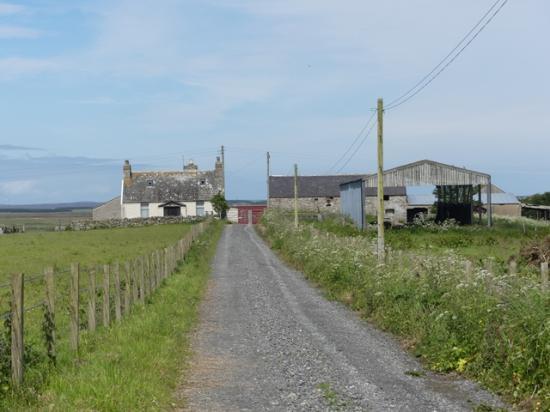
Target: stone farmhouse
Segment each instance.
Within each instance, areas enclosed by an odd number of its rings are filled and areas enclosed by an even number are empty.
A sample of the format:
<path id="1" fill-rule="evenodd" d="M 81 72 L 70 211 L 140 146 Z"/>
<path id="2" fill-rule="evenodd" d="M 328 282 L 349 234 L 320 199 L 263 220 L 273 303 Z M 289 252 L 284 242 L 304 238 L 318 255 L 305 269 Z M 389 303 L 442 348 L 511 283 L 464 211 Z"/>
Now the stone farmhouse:
<path id="1" fill-rule="evenodd" d="M 121 195 L 93 210 L 93 220 L 149 218 L 154 217 L 192 217 L 210 215 L 214 213 L 211 200 L 214 195 L 225 192 L 224 165 L 218 156 L 216 160 L 214 170 L 200 171 L 195 163 L 191 161 L 184 166 L 183 171 L 143 171 L 137 172 L 133 171 L 130 162 L 126 160 L 123 167 L 123 178 L 121 184 Z"/>

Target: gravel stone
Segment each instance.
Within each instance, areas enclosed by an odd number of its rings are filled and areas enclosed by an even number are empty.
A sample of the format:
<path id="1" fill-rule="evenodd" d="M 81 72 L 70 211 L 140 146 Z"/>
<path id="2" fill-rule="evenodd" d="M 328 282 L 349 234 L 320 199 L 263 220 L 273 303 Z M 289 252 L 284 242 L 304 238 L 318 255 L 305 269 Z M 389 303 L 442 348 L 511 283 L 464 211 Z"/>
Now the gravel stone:
<path id="1" fill-rule="evenodd" d="M 371 326 L 341 304 L 326 300 L 318 290 L 310 285 L 301 273 L 290 269 L 277 258 L 250 226 L 228 225 L 224 230 L 213 264 L 212 278 L 201 306 L 201 320 L 192 342 L 194 354 L 187 379 L 177 394 L 192 411 L 470 411 L 479 405 L 501 408 L 506 407 L 497 397 L 483 390 L 473 382 L 424 371 L 420 363 L 404 351 L 392 337 Z M 421 376 L 412 376 L 406 372 L 422 370 Z"/>

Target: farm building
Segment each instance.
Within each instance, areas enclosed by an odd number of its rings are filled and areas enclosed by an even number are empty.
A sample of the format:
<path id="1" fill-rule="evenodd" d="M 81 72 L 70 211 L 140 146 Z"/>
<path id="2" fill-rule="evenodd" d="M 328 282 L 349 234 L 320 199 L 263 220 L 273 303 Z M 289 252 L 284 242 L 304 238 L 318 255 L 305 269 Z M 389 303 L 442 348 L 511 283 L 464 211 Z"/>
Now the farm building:
<path id="1" fill-rule="evenodd" d="M 336 213 L 340 211 L 340 194 L 339 185 L 346 181 L 357 179 L 363 177 L 360 175 L 331 175 L 326 176 L 298 176 L 298 206 L 300 210 L 317 213 L 324 212 L 332 212 Z M 269 207 L 288 209 L 294 208 L 294 176 L 269 176 Z"/>
<path id="2" fill-rule="evenodd" d="M 438 204 L 438 212 L 437 219 L 441 220 L 451 217 L 455 218 L 464 223 L 472 223 L 474 201 L 480 201 L 488 215 L 521 216 L 521 205 L 516 197 L 491 184 L 491 177 L 487 174 L 469 170 L 428 160 L 424 160 L 391 169 L 384 172 L 385 220 L 393 224 L 397 224 L 412 220 L 420 213 L 428 213 L 434 204 Z M 340 187 L 345 200 L 342 204 L 342 212 L 352 217 L 360 227 L 364 227 L 364 214 L 374 215 L 377 211 L 376 194 L 377 174 L 372 174 L 361 179 L 362 184 L 357 180 L 342 183 Z M 435 194 L 425 194 L 421 195 L 404 193 L 404 197 L 398 196 L 393 199 L 391 195 L 401 194 L 394 191 L 405 188 L 427 185 L 436 186 Z M 359 193 L 364 193 L 365 199 L 361 207 L 360 201 L 361 197 Z M 369 202 L 369 193 L 373 193 L 371 202 Z"/>
<path id="3" fill-rule="evenodd" d="M 185 165 L 183 171 L 172 171 L 164 172 L 154 171 L 134 172 L 129 161 L 125 161 L 123 168 L 123 176 L 120 196 L 95 209 L 92 216 L 96 220 L 103 220 L 117 217 L 122 218 L 175 217 L 173 216 L 192 217 L 213 214 L 213 208 L 210 201 L 215 194 L 224 192 L 224 166 L 221 160 L 217 157 L 214 170 L 199 171 L 198 166 L 192 161 Z"/>
<path id="4" fill-rule="evenodd" d="M 330 175 L 328 176 L 298 176 L 298 206 L 301 211 L 320 213 L 327 212 L 340 213 L 340 186 L 343 182 L 362 180 L 363 175 Z M 294 176 L 269 176 L 269 207 L 287 209 L 294 209 Z M 390 213 L 406 213 L 406 187 L 387 187 L 385 196 Z M 365 193 L 365 202 L 367 214 L 376 214 L 376 188 L 369 188 Z"/>

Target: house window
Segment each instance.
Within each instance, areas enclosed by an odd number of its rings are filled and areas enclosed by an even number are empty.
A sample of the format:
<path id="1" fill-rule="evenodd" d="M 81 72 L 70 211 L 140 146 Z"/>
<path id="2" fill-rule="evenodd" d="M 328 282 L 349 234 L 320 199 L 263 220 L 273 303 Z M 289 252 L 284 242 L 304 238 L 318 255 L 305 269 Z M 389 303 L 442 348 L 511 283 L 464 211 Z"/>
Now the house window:
<path id="1" fill-rule="evenodd" d="M 203 179 L 200 180 L 200 185 L 205 185 L 206 181 Z"/>
<path id="2" fill-rule="evenodd" d="M 149 203 L 143 203 L 142 201 L 140 208 L 140 212 L 141 218 L 148 218 L 149 216 Z"/>
<path id="3" fill-rule="evenodd" d="M 389 215 L 389 214 L 393 214 L 391 215 L 395 214 L 395 209 L 387 209 L 386 208 L 385 213 Z"/>
<path id="4" fill-rule="evenodd" d="M 384 195 L 384 201 L 389 201 L 390 200 L 390 196 L 388 195 Z"/>
<path id="5" fill-rule="evenodd" d="M 147 183 L 148 186 L 151 187 L 154 185 L 154 181 L 152 180 L 148 180 Z"/>
<path id="6" fill-rule="evenodd" d="M 197 201 L 196 204 L 196 212 L 197 216 L 205 216 L 205 214 L 204 201 Z"/>

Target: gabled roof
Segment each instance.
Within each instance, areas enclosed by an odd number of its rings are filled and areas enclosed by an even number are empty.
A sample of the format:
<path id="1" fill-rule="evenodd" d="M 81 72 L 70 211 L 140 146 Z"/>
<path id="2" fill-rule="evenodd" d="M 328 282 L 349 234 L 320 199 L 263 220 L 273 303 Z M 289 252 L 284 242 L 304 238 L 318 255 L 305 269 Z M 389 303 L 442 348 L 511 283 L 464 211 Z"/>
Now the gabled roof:
<path id="1" fill-rule="evenodd" d="M 490 175 L 487 174 L 429 160 L 422 160 L 384 171 L 383 176 L 384 182 L 384 186 L 391 186 L 395 187 L 400 186 L 441 185 L 487 185 L 490 181 Z M 377 183 L 377 174 L 366 176 L 365 181 L 367 187 L 376 187 Z"/>
<path id="2" fill-rule="evenodd" d="M 340 197 L 340 184 L 346 182 L 353 180 L 361 179 L 364 175 L 329 175 L 325 176 L 298 176 L 298 197 Z M 294 198 L 294 176 L 269 176 L 269 198 Z"/>
<path id="3" fill-rule="evenodd" d="M 153 203 L 197 201 L 207 201 L 223 189 L 221 180 L 217 179 L 214 171 L 207 171 L 199 172 L 195 175 L 178 171 L 176 172 L 136 172 L 132 173 L 131 179 L 124 179 L 123 196 L 124 203 L 136 203 L 140 202 Z"/>

